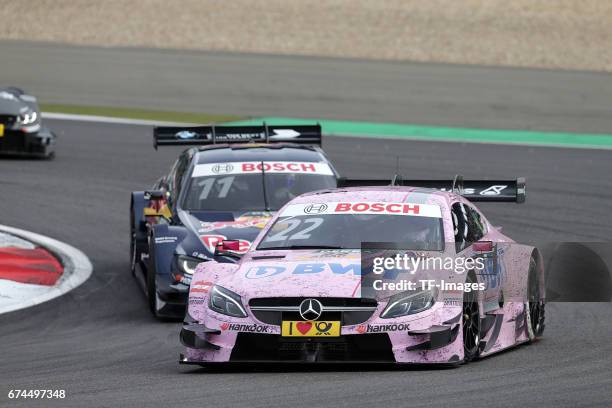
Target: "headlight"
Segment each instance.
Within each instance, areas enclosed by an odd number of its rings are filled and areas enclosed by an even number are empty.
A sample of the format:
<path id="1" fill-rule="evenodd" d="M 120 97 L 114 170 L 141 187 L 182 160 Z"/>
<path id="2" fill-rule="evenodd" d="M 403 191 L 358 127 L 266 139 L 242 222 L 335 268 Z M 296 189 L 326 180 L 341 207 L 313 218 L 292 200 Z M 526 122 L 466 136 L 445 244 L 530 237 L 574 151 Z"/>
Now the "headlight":
<path id="1" fill-rule="evenodd" d="M 236 317 L 247 317 L 247 314 L 243 306 L 239 295 L 229 290 L 219 286 L 214 286 L 211 291 L 209 297 L 209 308 L 212 310 L 225 315 Z"/>
<path id="2" fill-rule="evenodd" d="M 37 113 L 34 111 L 29 110 L 31 111 L 25 111 L 27 112 L 21 114 L 17 117 L 17 121 L 19 125 L 29 125 L 33 123 L 37 120 Z"/>
<path id="3" fill-rule="evenodd" d="M 432 290 L 404 292 L 395 295 L 390 298 L 386 308 L 381 314 L 380 317 L 386 319 L 415 314 L 428 309 L 432 307 L 435 302 L 437 295 L 437 290 Z"/>
<path id="4" fill-rule="evenodd" d="M 187 275 L 193 275 L 198 264 L 204 261 L 204 260 L 183 255 L 178 255 L 178 264 L 179 270 L 183 273 Z"/>

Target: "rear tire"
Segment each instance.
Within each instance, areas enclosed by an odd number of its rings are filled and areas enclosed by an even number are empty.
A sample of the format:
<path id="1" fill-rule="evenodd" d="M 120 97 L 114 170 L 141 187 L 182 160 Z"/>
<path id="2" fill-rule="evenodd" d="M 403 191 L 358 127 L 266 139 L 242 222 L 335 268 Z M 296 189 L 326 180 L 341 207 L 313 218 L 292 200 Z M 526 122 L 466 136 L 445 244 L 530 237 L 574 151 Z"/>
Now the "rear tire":
<path id="1" fill-rule="evenodd" d="M 469 362 L 477 359 L 480 353 L 480 339 L 481 324 L 479 304 L 478 299 L 478 295 L 476 291 L 464 292 L 462 316 L 462 324 L 464 355 L 464 362 Z M 476 280 L 473 274 L 469 274 L 466 283 L 475 283 Z"/>
<path id="2" fill-rule="evenodd" d="M 529 339 L 532 341 L 542 336 L 544 330 L 545 314 L 545 305 L 541 295 L 540 280 L 538 276 L 538 265 L 536 260 L 532 257 L 530 260 L 527 291 L 528 297 L 526 307 L 526 321 Z"/>

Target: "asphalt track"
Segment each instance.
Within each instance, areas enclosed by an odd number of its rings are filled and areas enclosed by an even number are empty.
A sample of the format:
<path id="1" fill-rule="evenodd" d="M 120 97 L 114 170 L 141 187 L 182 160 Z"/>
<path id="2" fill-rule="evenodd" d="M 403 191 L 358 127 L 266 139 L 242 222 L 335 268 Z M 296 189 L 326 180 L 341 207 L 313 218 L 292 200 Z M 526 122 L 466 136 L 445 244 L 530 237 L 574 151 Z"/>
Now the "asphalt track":
<path id="1" fill-rule="evenodd" d="M 591 407 L 612 405 L 612 329 L 610 304 L 548 304 L 545 338 L 533 345 L 525 346 L 455 369 L 395 369 L 387 367 L 337 366 L 321 368 L 253 366 L 218 372 L 177 365 L 179 324 L 154 321 L 147 309 L 145 298 L 128 269 L 128 192 L 151 185 L 171 164 L 177 153 L 177 148 L 152 149 L 151 128 L 144 126 L 48 121 L 60 135 L 57 159 L 53 161 L 0 160 L 0 211 L 3 223 L 45 234 L 78 247 L 89 256 L 95 268 L 92 276 L 84 285 L 62 297 L 27 310 L 0 316 L 0 407 L 27 406 L 96 407 L 100 406 L 159 407 L 259 407 L 282 406 L 300 407 L 423 406 L 520 406 Z M 446 177 L 460 171 L 467 176 L 527 176 L 529 196 L 526 205 L 490 204 L 483 207 L 494 223 L 504 225 L 505 232 L 519 240 L 609 240 L 612 229 L 610 206 L 612 199 L 612 152 L 535 147 L 332 138 L 324 141 L 324 147 L 343 174 L 359 177 L 385 177 L 395 172 L 397 155 L 402 173 L 417 177 Z M 9 389 L 66 389 L 68 398 L 56 401 L 6 400 Z"/>
<path id="2" fill-rule="evenodd" d="M 610 102 L 612 98 L 612 75 L 607 73 L 483 67 L 327 58 L 238 54 L 198 51 L 91 47 L 17 41 L 0 41 L 0 84 L 18 84 L 48 103 L 135 107 L 161 110 L 261 116 L 276 116 L 409 123 L 413 124 L 475 128 L 560 131 L 587 133 L 612 133 Z"/>

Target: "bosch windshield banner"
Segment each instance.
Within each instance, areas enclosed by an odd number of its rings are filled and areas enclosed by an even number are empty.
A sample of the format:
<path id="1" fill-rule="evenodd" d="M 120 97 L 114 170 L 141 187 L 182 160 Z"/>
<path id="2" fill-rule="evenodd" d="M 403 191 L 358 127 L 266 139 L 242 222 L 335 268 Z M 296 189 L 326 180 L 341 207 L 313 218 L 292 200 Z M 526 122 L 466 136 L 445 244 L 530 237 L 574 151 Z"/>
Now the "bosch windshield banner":
<path id="1" fill-rule="evenodd" d="M 262 162 L 252 161 L 250 162 L 235 162 L 217 163 L 197 164 L 194 168 L 193 173 L 193 177 L 204 177 L 224 175 L 245 174 L 260 174 L 264 173 L 273 174 L 306 174 L 327 175 L 332 176 L 333 172 L 328 164 L 323 162 L 300 162 L 278 161 L 268 161 Z"/>
<path id="2" fill-rule="evenodd" d="M 337 202 L 315 203 L 295 204 L 287 206 L 282 212 L 283 217 L 307 215 L 383 215 L 406 216 L 415 216 L 441 218 L 440 208 L 434 205 L 400 202 L 386 202 L 364 201 L 362 202 Z"/>

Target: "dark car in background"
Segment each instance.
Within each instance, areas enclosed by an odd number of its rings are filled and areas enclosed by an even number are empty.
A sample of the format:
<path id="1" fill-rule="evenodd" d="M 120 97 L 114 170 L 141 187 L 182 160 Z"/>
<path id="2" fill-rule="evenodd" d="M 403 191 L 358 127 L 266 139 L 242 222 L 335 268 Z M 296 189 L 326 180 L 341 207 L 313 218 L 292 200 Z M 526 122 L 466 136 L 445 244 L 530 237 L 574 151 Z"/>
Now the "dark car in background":
<path id="1" fill-rule="evenodd" d="M 55 150 L 56 135 L 42 124 L 41 113 L 36 98 L 15 87 L 0 88 L 0 154 L 9 155 L 25 155 L 46 158 L 54 158 Z"/>
<path id="2" fill-rule="evenodd" d="M 133 192 L 131 198 L 130 219 L 131 241 L 131 269 L 147 293 L 150 309 L 159 318 L 183 318 L 192 275 L 197 265 L 213 259 L 216 246 L 224 240 L 236 240 L 236 253 L 245 253 L 249 248 L 251 243 L 275 212 L 287 202 L 302 193 L 337 187 L 338 175 L 321 148 L 321 126 L 264 126 L 157 127 L 154 131 L 154 147 L 166 145 L 194 145 L 180 155 L 168 174 L 158 180 L 151 190 Z"/>

